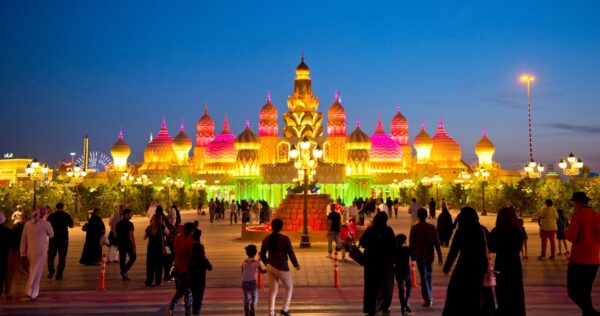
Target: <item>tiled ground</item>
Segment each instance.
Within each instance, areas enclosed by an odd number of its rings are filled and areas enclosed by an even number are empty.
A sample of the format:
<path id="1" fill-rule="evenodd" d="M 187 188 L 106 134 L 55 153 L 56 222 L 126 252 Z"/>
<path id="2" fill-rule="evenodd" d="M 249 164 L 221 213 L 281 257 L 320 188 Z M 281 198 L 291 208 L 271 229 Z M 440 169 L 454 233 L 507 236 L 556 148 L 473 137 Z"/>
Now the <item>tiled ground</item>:
<path id="1" fill-rule="evenodd" d="M 167 283 L 159 288 L 147 288 L 142 285 L 145 275 L 145 243 L 142 239 L 142 233 L 147 223 L 147 218 L 135 217 L 134 221 L 138 246 L 138 260 L 129 274 L 133 281 L 125 282 L 120 280 L 118 265 L 108 265 L 107 270 L 106 293 L 97 293 L 99 266 L 81 266 L 78 262 L 84 238 L 83 232 L 78 228 L 71 230 L 70 246 L 64 280 L 60 281 L 43 279 L 39 299 L 36 303 L 0 300 L 0 315 L 98 315 L 115 314 L 160 315 L 164 313 L 168 301 L 173 293 L 173 283 Z M 333 289 L 333 261 L 327 257 L 326 245 L 321 243 L 309 249 L 295 249 L 301 265 L 301 270 L 293 272 L 295 289 L 292 307 L 294 314 L 311 315 L 360 315 L 362 300 L 362 268 L 351 261 L 340 261 L 341 289 Z M 248 243 L 240 240 L 240 225 L 230 226 L 228 220 L 218 221 L 213 225 L 208 225 L 206 216 L 201 216 L 199 220 L 203 232 L 202 241 L 206 246 L 207 254 L 215 269 L 208 274 L 207 290 L 203 315 L 241 315 L 240 264 L 244 257 L 243 247 Z M 523 262 L 527 306 L 529 315 L 578 315 L 577 309 L 567 297 L 565 288 L 566 268 L 565 258 L 560 257 L 555 261 L 540 261 L 535 258 L 539 255 L 540 242 L 537 232 L 537 223 L 527 223 L 529 238 L 529 260 Z M 442 309 L 448 277 L 444 276 L 437 265 L 434 269 L 434 307 L 425 311 L 420 306 L 421 301 L 418 289 L 413 294 L 413 304 L 418 315 L 439 315 Z M 390 222 L 396 233 L 408 233 L 408 217 L 403 210 L 400 217 Z M 259 312 L 264 315 L 266 292 L 265 288 L 260 295 Z M 493 216 L 482 217 L 482 223 L 491 228 L 495 220 Z M 183 212 L 184 221 L 196 219 L 195 211 Z M 396 312 L 399 308 L 396 300 L 391 309 Z M 600 295 L 594 295 L 597 302 Z"/>

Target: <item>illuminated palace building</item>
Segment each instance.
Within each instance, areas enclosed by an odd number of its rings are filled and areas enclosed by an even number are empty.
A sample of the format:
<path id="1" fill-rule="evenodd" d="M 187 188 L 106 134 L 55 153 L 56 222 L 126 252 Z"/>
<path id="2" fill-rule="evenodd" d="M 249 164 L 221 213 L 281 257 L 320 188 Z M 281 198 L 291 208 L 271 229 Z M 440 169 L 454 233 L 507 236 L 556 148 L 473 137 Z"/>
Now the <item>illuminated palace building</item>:
<path id="1" fill-rule="evenodd" d="M 205 107 L 203 116 L 197 121 L 195 142 L 187 135 L 182 122 L 178 134 L 172 139 L 163 118 L 159 133 L 146 145 L 143 163 L 128 165 L 127 159 L 131 151 L 121 133 L 112 148 L 113 166 L 109 173 L 117 174 L 126 171 L 136 175 L 146 174 L 158 183 L 167 176 L 180 177 L 189 185 L 199 179 L 206 185 L 209 197 L 266 199 L 271 205 L 277 205 L 298 179 L 298 173 L 290 156 L 290 150 L 303 140 L 308 140 L 312 146 L 322 148 L 322 157 L 317 161 L 314 177 L 320 192 L 328 194 L 333 198 L 340 197 L 347 202 L 356 197 L 397 196 L 397 190 L 389 190 L 409 181 L 416 184 L 435 175 L 441 177 L 443 183 L 454 182 L 466 174 L 483 167 L 490 172 L 490 181 L 512 181 L 520 177 L 519 173 L 503 170 L 493 160 L 494 146 L 484 133 L 475 148 L 479 161 L 470 166 L 463 161 L 461 147 L 447 132 L 441 119 L 433 136 L 429 135 L 421 122 L 421 129 L 410 145 L 409 124 L 398 108 L 391 121 L 388 134 L 380 116 L 375 131 L 369 136 L 363 131 L 358 120 L 349 127 L 353 130 L 348 134 L 346 112 L 337 93 L 327 112 L 327 124 L 323 124 L 324 114 L 318 111 L 319 100 L 313 92 L 309 68 L 303 59 L 296 69 L 293 93 L 287 98 L 288 111 L 283 114 L 284 125 L 281 130 L 278 124 L 279 113 L 269 94 L 259 113 L 258 132 L 252 129 L 250 121 L 246 121 L 245 129 L 237 136 L 232 134 L 226 114 L 220 133 L 215 134 L 216 125 L 209 115 L 209 108 Z M 189 156 L 193 148 L 193 157 Z"/>

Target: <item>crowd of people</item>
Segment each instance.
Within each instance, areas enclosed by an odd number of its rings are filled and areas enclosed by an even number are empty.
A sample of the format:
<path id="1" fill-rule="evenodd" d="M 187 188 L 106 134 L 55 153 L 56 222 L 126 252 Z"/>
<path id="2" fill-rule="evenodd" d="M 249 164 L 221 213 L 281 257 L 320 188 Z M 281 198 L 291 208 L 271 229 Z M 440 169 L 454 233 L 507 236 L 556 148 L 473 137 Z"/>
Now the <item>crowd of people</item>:
<path id="1" fill-rule="evenodd" d="M 370 199 L 355 199 L 347 208 L 340 200 L 328 206 L 327 215 L 328 257 L 337 252 L 347 253 L 364 267 L 364 293 L 363 312 L 368 315 L 390 312 L 395 279 L 402 313 L 412 313 L 411 297 L 413 284 L 411 266 L 415 266 L 419 273 L 423 308 L 430 308 L 434 303 L 432 267 L 436 261 L 443 273 L 450 276 L 442 315 L 526 315 L 521 260 L 527 260 L 527 235 L 524 224 L 513 207 L 504 207 L 498 211 L 492 231 L 480 224 L 477 212 L 469 207 L 463 207 L 453 220 L 445 201 L 441 201 L 441 213 L 437 215 L 435 202 L 429 201 L 428 210 L 413 199 L 408 208 L 411 220 L 409 234 L 396 234 L 388 224 L 388 219 L 397 216 L 398 200 Z M 14 278 L 26 278 L 25 295 L 33 302 L 38 296 L 46 259 L 49 279 L 63 280 L 69 243 L 69 228 L 73 228 L 74 221 L 59 202 L 52 213 L 47 206 L 39 207 L 31 214 L 20 207 L 12 214 L 10 228 L 4 225 L 6 218 L 0 213 L 0 292 L 12 299 Z M 152 202 L 147 212 L 149 222 L 144 230 L 143 239 L 147 241 L 145 286 L 160 286 L 162 282 L 175 280 L 175 292 L 167 311 L 172 316 L 177 303 L 183 298 L 186 315 L 200 315 L 206 282 L 206 274 L 213 269 L 200 240 L 201 232 L 198 221 L 183 224 L 179 210 L 174 204 L 165 211 L 161 205 Z M 251 244 L 245 247 L 245 258 L 240 266 L 245 315 L 254 315 L 258 303 L 257 274 L 264 273 L 268 276 L 269 292 L 268 303 L 269 315 L 275 315 L 275 302 L 280 285 L 285 292 L 279 315 L 289 315 L 293 284 L 289 261 L 295 269 L 301 269 L 289 238 L 282 233 L 284 222 L 279 219 L 270 220 L 270 210 L 267 202 L 247 200 L 237 201 L 210 200 L 208 204 L 210 224 L 217 219 L 225 219 L 225 210 L 229 210 L 230 225 L 240 222 L 270 223 L 271 231 L 259 247 Z M 598 315 L 592 304 L 591 293 L 600 260 L 600 215 L 588 206 L 589 198 L 582 192 L 575 192 L 571 200 L 575 210 L 569 221 L 562 210 L 554 208 L 552 200 L 546 200 L 536 217 L 542 242 L 540 260 L 546 260 L 547 249 L 550 242 L 550 261 L 564 254 L 569 262 L 567 277 L 568 296 L 582 309 L 583 315 Z M 90 211 L 88 220 L 81 228 L 87 234 L 79 262 L 85 265 L 99 264 L 102 259 L 102 246 L 109 246 L 108 263 L 118 263 L 123 281 L 130 281 L 128 273 L 137 258 L 132 210 L 118 205 L 108 221 L 109 234 L 97 208 Z M 359 238 L 359 223 L 367 227 Z M 443 258 L 442 247 L 448 247 L 447 258 Z M 571 242 L 571 252 L 568 248 L 567 240 Z M 556 254 L 556 238 L 559 246 Z"/>

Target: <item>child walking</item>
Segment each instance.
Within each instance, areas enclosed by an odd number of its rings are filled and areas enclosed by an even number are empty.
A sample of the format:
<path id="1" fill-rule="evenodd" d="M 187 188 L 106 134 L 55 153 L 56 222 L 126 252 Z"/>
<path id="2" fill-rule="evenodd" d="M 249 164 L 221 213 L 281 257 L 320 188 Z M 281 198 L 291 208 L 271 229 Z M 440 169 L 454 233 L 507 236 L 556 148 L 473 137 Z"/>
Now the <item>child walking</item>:
<path id="1" fill-rule="evenodd" d="M 562 209 L 557 209 L 558 214 L 559 216 L 557 220 L 557 233 L 558 245 L 559 249 L 558 256 L 562 256 L 562 246 L 564 245 L 565 250 L 564 254 L 568 257 L 569 252 L 564 232 L 569 225 L 568 219 L 564 216 L 564 213 Z"/>
<path id="2" fill-rule="evenodd" d="M 261 265 L 259 260 L 255 259 L 257 252 L 257 247 L 252 244 L 245 247 L 247 257 L 242 264 L 242 287 L 244 295 L 244 306 L 245 316 L 255 316 L 255 308 L 258 302 L 257 275 L 257 271 L 261 273 L 266 273 L 266 269 L 262 269 Z"/>
<path id="3" fill-rule="evenodd" d="M 519 222 L 521 231 L 523 242 L 521 250 L 522 258 L 523 260 L 527 260 L 528 259 L 527 244 L 528 236 L 526 230 L 524 226 L 524 221 L 521 217 L 519 220 Z"/>
<path id="4" fill-rule="evenodd" d="M 394 267 L 394 272 L 398 288 L 399 297 L 401 305 L 401 311 L 403 315 L 407 315 L 413 312 L 412 311 L 409 305 L 409 300 L 411 295 L 412 289 L 410 270 L 410 260 L 416 260 L 416 259 L 410 248 L 406 244 L 407 236 L 403 234 L 396 235 L 396 244 L 397 242 L 396 252 L 394 258 L 395 262 Z"/>

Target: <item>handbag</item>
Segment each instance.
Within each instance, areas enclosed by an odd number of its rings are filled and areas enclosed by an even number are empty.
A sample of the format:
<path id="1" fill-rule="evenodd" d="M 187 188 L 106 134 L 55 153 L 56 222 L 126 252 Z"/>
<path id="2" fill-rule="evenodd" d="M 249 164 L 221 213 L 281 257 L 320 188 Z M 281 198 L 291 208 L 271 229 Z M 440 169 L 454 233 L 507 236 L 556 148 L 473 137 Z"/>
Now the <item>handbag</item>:
<path id="1" fill-rule="evenodd" d="M 364 266 L 365 264 L 366 259 L 366 255 L 362 252 L 358 246 L 354 245 L 352 245 L 349 252 L 349 257 L 359 264 L 359 265 Z"/>
<path id="2" fill-rule="evenodd" d="M 496 286 L 496 277 L 495 273 L 493 266 L 492 256 L 487 244 L 487 240 L 485 231 L 482 226 L 482 231 L 483 233 L 486 250 L 486 256 L 488 263 L 488 270 L 484 275 L 483 282 L 483 286 L 486 287 L 492 287 Z"/>
<path id="3" fill-rule="evenodd" d="M 160 231 L 162 243 L 162 252 L 163 256 L 170 256 L 171 254 L 171 250 L 169 246 L 166 243 L 163 233 L 163 230 L 161 226 Z"/>

